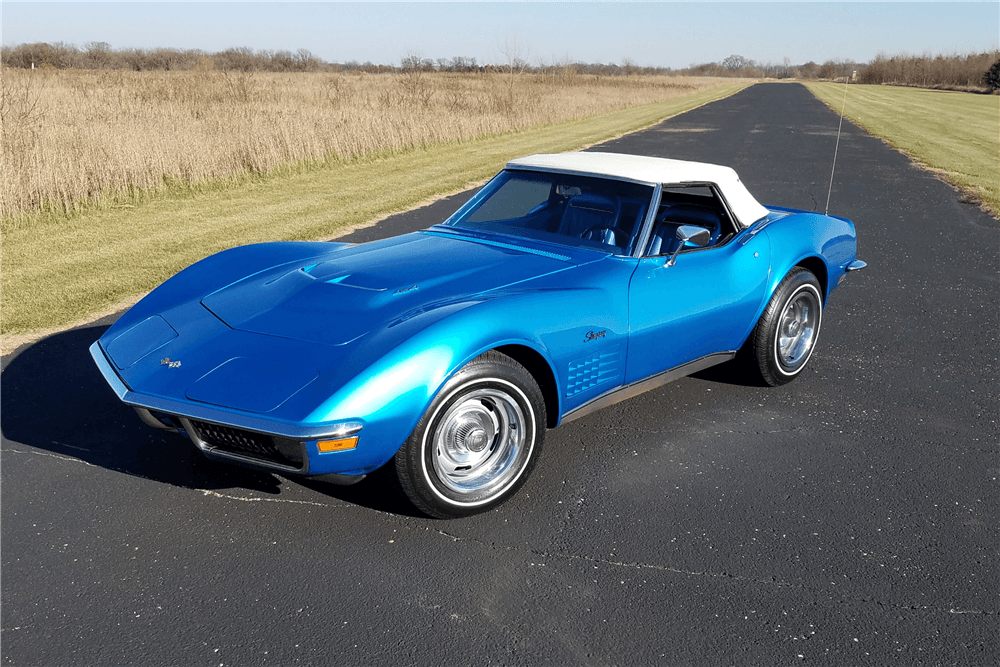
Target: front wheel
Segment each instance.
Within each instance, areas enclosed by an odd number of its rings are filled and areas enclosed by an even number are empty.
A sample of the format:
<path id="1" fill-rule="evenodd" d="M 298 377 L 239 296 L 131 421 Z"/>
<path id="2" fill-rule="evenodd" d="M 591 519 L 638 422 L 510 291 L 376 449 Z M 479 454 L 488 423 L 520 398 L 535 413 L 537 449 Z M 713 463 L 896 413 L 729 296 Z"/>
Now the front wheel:
<path id="1" fill-rule="evenodd" d="M 446 383 L 393 461 L 396 477 L 404 493 L 419 510 L 434 518 L 453 518 L 482 512 L 501 504 L 515 493 L 526 480 L 541 450 L 546 421 L 544 400 L 536 382 L 526 369 L 509 357 L 495 351 L 490 351 L 471 361 Z"/>
<path id="2" fill-rule="evenodd" d="M 749 351 L 763 381 L 770 386 L 778 386 L 790 382 L 802 371 L 814 351 L 820 330 L 822 318 L 822 297 L 819 282 L 812 273 L 802 267 L 795 267 L 781 282 L 772 297 L 748 341 Z"/>

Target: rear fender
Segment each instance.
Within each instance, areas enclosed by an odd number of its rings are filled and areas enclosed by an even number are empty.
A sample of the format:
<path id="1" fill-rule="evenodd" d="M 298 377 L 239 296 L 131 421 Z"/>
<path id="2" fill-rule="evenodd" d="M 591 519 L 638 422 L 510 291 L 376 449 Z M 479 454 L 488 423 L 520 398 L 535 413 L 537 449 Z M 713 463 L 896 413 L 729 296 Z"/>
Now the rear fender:
<path id="1" fill-rule="evenodd" d="M 855 226 L 850 220 L 816 213 L 799 213 L 774 221 L 764 231 L 770 240 L 772 264 L 766 298 L 761 308 L 761 312 L 785 276 L 796 266 L 804 266 L 816 274 L 824 289 L 824 307 L 833 290 L 842 280 L 848 264 L 855 260 L 857 248 Z"/>

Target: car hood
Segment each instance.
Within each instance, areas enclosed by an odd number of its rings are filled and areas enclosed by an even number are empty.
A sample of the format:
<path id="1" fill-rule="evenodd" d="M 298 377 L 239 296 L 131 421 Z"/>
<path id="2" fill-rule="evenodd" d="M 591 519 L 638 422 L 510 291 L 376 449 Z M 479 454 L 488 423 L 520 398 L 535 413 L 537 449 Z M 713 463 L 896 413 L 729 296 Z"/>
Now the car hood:
<path id="1" fill-rule="evenodd" d="M 518 247 L 495 241 L 435 232 L 420 232 L 377 242 L 334 250 L 328 256 L 258 272 L 203 297 L 202 304 L 223 322 L 234 329 L 297 340 L 335 345 L 347 344 L 382 326 L 386 326 L 435 306 L 478 295 L 579 265 L 579 260 L 538 249 Z"/>

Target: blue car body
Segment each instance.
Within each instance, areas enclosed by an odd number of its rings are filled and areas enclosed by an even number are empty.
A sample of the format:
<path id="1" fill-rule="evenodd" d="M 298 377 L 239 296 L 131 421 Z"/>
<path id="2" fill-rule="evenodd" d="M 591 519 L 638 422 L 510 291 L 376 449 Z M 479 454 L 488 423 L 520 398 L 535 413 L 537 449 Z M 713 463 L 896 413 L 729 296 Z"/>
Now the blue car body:
<path id="1" fill-rule="evenodd" d="M 548 428 L 659 384 L 732 358 L 747 340 L 782 279 L 795 267 L 806 267 L 821 284 L 822 304 L 851 268 L 857 268 L 855 226 L 847 219 L 772 206 L 756 219 L 733 227 L 725 240 L 707 248 L 682 247 L 673 264 L 634 241 L 611 252 L 585 244 L 576 246 L 447 223 L 402 236 L 360 245 L 317 242 L 268 243 L 235 248 L 204 259 L 163 283 L 127 312 L 91 347 L 92 356 L 121 400 L 135 407 L 148 424 L 186 432 L 209 457 L 279 472 L 309 475 L 363 475 L 381 467 L 397 453 L 450 377 L 486 351 L 500 350 L 530 371 L 544 395 Z M 647 237 L 666 188 L 664 182 L 647 182 L 652 199 L 638 208 L 634 239 Z M 317 442 L 355 433 L 356 447 L 321 453 Z M 459 220 L 478 205 L 475 198 L 454 216 Z M 506 172 L 531 171 L 530 166 L 512 165 Z"/>

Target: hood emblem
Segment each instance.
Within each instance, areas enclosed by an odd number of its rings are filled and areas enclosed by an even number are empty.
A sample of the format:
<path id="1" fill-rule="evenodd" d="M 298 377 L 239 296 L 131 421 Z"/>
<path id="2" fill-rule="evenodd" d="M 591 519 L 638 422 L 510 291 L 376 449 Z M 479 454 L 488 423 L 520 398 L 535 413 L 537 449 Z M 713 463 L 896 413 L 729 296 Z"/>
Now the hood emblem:
<path id="1" fill-rule="evenodd" d="M 417 289 L 417 285 L 412 285 L 414 286 L 398 289 L 393 293 L 395 294 L 400 294 L 408 292 Z"/>
<path id="2" fill-rule="evenodd" d="M 179 360 L 173 361 L 168 357 L 161 360 L 160 364 L 165 365 L 169 368 L 176 368 L 181 366 L 181 361 Z"/>

